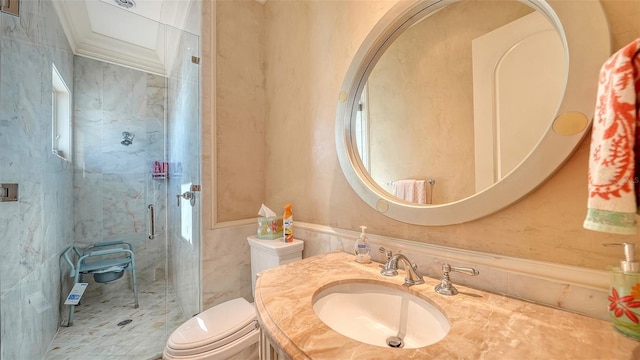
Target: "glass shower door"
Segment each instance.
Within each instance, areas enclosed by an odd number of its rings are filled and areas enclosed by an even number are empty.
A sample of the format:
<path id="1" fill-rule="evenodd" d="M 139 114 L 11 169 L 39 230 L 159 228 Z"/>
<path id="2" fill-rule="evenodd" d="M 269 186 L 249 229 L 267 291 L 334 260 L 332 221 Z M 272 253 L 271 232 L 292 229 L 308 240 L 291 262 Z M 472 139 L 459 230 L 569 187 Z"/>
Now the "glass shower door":
<path id="1" fill-rule="evenodd" d="M 170 169 L 167 187 L 169 201 L 167 214 L 168 218 L 168 281 L 184 316 L 168 326 L 170 331 L 200 311 L 201 304 L 200 287 L 200 241 L 201 195 L 200 191 L 201 177 L 201 136 L 200 113 L 200 54 L 199 37 L 183 30 L 167 27 L 166 36 L 167 47 L 166 60 L 168 69 L 167 82 L 167 157 Z"/>

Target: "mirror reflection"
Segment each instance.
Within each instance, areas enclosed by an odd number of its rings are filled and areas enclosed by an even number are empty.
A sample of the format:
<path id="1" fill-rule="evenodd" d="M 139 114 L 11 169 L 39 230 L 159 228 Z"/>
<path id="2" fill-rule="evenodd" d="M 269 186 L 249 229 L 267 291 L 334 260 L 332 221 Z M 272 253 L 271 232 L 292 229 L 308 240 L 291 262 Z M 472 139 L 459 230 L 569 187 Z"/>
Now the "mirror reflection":
<path id="1" fill-rule="evenodd" d="M 565 51 L 560 37 L 545 16 L 519 1 L 462 1 L 446 6 L 409 27 L 389 45 L 370 72 L 360 98 L 360 104 L 352 122 L 352 131 L 364 169 L 377 184 L 398 199 L 417 204 L 444 204 L 470 197 L 499 181 L 519 165 L 535 147 L 549 127 L 562 98 L 567 75 Z"/>

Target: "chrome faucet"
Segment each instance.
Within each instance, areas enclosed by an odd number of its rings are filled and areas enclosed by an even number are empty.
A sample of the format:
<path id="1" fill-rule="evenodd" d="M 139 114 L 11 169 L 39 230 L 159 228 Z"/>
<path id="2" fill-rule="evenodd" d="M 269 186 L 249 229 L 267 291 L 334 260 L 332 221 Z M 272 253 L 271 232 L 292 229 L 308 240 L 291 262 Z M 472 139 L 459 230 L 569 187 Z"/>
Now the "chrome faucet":
<path id="1" fill-rule="evenodd" d="M 454 295 L 458 294 L 458 290 L 454 287 L 451 281 L 449 276 L 449 272 L 458 272 L 466 274 L 471 276 L 475 276 L 479 274 L 479 273 L 476 269 L 463 267 L 455 267 L 445 263 L 442 266 L 443 276 L 440 283 L 435 287 L 435 291 L 440 294 L 448 296 Z"/>
<path id="2" fill-rule="evenodd" d="M 386 264 L 390 259 L 393 255 L 392 251 L 390 250 L 388 250 L 383 247 L 379 247 L 379 252 L 385 254 L 386 257 L 385 264 L 384 266 L 381 265 L 381 267 L 384 267 L 386 266 Z M 395 276 L 392 273 L 391 275 L 387 275 L 390 276 Z M 397 276 L 397 271 L 396 274 Z"/>
<path id="3" fill-rule="evenodd" d="M 424 284 L 423 276 L 417 269 L 417 265 L 411 262 L 405 255 L 401 254 L 396 254 L 388 258 L 385 265 L 381 271 L 381 274 L 385 276 L 394 276 L 398 274 L 397 269 L 397 265 L 398 261 L 402 262 L 406 273 L 404 285 L 408 286 Z"/>

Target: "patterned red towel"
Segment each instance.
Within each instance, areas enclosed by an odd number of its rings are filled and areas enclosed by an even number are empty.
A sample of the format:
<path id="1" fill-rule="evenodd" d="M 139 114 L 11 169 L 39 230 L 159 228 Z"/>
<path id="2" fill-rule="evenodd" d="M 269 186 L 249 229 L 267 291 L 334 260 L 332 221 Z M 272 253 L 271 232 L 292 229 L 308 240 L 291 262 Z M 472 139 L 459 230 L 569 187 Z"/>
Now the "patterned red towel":
<path id="1" fill-rule="evenodd" d="M 589 192 L 587 217 L 584 223 L 585 229 L 621 234 L 636 234 L 635 217 L 639 206 L 640 158 L 635 155 L 640 155 L 640 131 L 635 131 L 640 120 L 638 108 L 640 102 L 640 38 L 613 54 L 604 64 L 600 72 L 597 98 L 590 149 L 588 187 Z"/>

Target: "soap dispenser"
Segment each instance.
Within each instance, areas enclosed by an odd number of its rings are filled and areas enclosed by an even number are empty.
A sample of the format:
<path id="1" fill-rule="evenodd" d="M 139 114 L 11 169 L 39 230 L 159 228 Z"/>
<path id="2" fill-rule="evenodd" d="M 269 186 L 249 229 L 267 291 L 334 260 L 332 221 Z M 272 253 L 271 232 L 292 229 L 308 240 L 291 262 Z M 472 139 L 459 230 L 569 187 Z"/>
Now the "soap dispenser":
<path id="1" fill-rule="evenodd" d="M 360 226 L 361 230 L 361 233 L 355 244 L 354 251 L 356 256 L 354 261 L 361 263 L 371 263 L 370 246 L 366 234 L 365 235 L 366 226 Z"/>
<path id="2" fill-rule="evenodd" d="M 604 244 L 604 246 L 620 246 L 624 247 L 625 259 L 620 261 L 620 267 L 613 267 L 610 269 L 611 273 L 611 285 L 609 297 L 609 314 L 616 330 L 624 335 L 636 340 L 640 340 L 640 262 L 635 260 L 635 244 L 630 243 L 612 244 Z"/>

